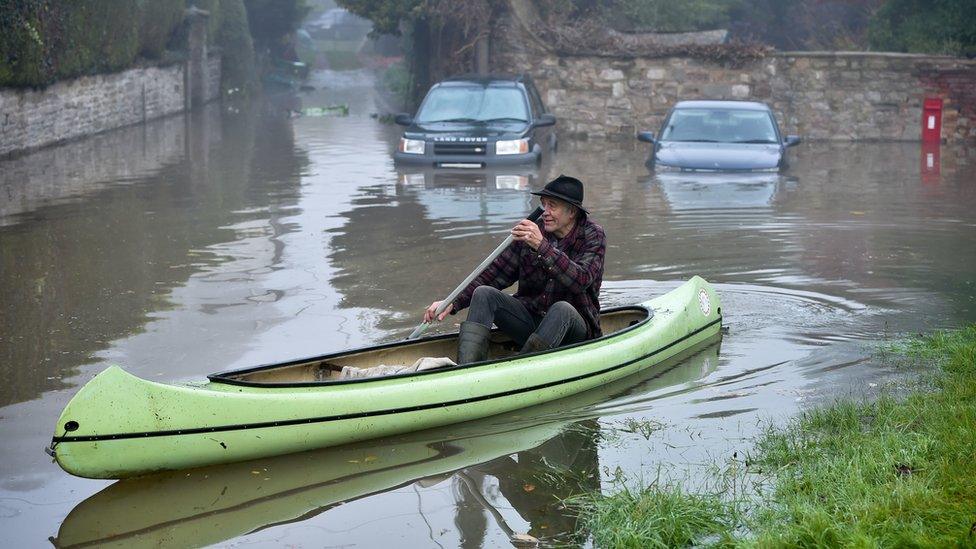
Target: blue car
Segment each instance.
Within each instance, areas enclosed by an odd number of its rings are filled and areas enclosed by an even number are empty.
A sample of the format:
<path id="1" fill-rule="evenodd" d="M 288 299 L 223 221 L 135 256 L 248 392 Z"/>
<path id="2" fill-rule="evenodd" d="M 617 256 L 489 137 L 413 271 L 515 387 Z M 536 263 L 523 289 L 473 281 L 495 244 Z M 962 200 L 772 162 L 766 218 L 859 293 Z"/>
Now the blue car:
<path id="1" fill-rule="evenodd" d="M 672 108 L 665 119 L 658 137 L 648 131 L 638 132 L 638 140 L 652 144 L 653 148 L 647 166 L 657 171 L 675 170 L 712 171 L 778 171 L 788 166 L 787 149 L 800 143 L 800 136 L 782 136 L 774 115 L 767 105 L 757 102 L 735 101 L 681 101 Z"/>

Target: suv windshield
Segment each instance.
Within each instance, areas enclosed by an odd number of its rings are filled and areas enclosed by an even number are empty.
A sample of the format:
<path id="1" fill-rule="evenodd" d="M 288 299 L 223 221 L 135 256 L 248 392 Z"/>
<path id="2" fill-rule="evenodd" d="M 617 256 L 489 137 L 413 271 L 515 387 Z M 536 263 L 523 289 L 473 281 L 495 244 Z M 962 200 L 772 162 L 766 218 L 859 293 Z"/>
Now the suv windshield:
<path id="1" fill-rule="evenodd" d="M 517 88 L 504 88 L 473 86 L 469 87 L 437 87 L 428 94 L 420 111 L 415 120 L 420 123 L 445 122 L 528 121 L 527 106 L 521 90 Z"/>
<path id="2" fill-rule="evenodd" d="M 776 134 L 770 114 L 765 111 L 722 109 L 689 109 L 674 110 L 661 136 L 661 141 L 702 142 L 747 143 L 777 143 Z"/>

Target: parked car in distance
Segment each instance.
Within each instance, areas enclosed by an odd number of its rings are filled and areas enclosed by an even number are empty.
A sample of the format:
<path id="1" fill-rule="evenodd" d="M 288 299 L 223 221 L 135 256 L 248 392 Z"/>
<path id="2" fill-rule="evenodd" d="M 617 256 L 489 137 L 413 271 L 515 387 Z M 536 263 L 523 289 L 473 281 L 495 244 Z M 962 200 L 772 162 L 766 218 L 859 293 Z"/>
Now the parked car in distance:
<path id="1" fill-rule="evenodd" d="M 800 143 L 800 137 L 793 135 L 783 137 L 772 111 L 764 103 L 740 101 L 683 101 L 676 104 L 667 115 L 656 138 L 651 131 L 638 132 L 638 140 L 654 145 L 647 165 L 654 170 L 761 171 L 777 171 L 788 166 L 786 150 Z"/>
<path id="2" fill-rule="evenodd" d="M 415 116 L 403 113 L 396 116 L 395 122 L 406 127 L 394 156 L 396 165 L 421 165 L 436 168 L 464 169 L 503 165 L 539 163 L 546 152 L 556 149 L 555 117 L 547 111 L 536 88 L 528 76 L 478 76 L 453 77 L 434 85 L 426 95 Z"/>

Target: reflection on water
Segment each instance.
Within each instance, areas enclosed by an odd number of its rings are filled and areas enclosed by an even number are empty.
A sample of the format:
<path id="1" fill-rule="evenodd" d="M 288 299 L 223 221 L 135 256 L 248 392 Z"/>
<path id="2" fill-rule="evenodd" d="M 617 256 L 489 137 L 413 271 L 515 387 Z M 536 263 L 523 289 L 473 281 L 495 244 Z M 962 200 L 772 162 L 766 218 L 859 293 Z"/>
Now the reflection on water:
<path id="1" fill-rule="evenodd" d="M 501 232 L 513 225 L 524 215 L 526 209 L 532 210 L 532 196 L 527 194 L 534 189 L 538 180 L 539 169 L 534 166 L 520 167 L 511 168 L 455 170 L 398 168 L 397 197 L 415 199 L 424 209 L 424 217 L 432 221 L 437 228 L 440 238 L 460 238 L 487 232 Z"/>
<path id="2" fill-rule="evenodd" d="M 729 209 L 756 208 L 771 208 L 777 192 L 784 192 L 779 188 L 795 186 L 797 182 L 796 178 L 782 175 L 778 173 L 734 173 L 728 174 L 712 173 L 663 172 L 655 175 L 654 180 L 660 185 L 672 212 L 687 210 L 708 210 L 712 212 Z"/>
<path id="3" fill-rule="evenodd" d="M 539 176 L 539 167 L 533 164 L 532 165 L 476 169 L 420 168 L 413 166 L 403 166 L 397 168 L 398 181 L 401 185 L 429 189 L 446 187 L 459 189 L 468 188 L 483 188 L 487 190 L 499 190 L 526 191 L 536 187 Z"/>
<path id="4" fill-rule="evenodd" d="M 511 172 L 397 172 L 390 157 L 400 130 L 369 117 L 376 105 L 372 74 L 364 70 L 351 75 L 317 73 L 313 92 L 275 97 L 239 113 L 214 111 L 113 132 L 0 163 L 0 416 L 3 472 L 0 483 L 0 525 L 13 546 L 38 545 L 62 525 L 59 540 L 103 539 L 113 515 L 104 502 L 119 498 L 144 511 L 165 497 L 187 498 L 188 516 L 131 519 L 138 532 L 115 527 L 122 545 L 138 539 L 215 543 L 244 536 L 248 542 L 303 544 L 322 535 L 365 545 L 392 531 L 409 545 L 506 544 L 509 531 L 566 539 L 575 519 L 551 504 L 562 485 L 583 487 L 595 467 L 605 487 L 614 470 L 633 482 L 662 466 L 703 463 L 745 447 L 763 417 L 784 418 L 813 402 L 882 385 L 893 373 L 871 359 L 871 343 L 888 335 L 976 321 L 976 157 L 968 148 L 944 147 L 934 152 L 912 144 L 805 144 L 793 150 L 792 169 L 780 174 L 694 176 L 646 170 L 644 144 L 562 140 L 552 163 Z M 595 402 L 525 416 L 527 423 L 473 425 L 359 446 L 360 458 L 346 448 L 208 473 L 214 481 L 182 485 L 174 480 L 114 485 L 78 506 L 107 484 L 67 477 L 40 452 L 62 407 L 86 380 L 113 362 L 144 378 L 169 381 L 403 337 L 418 324 L 424 306 L 445 296 L 535 206 L 527 192 L 562 172 L 585 180 L 587 206 L 609 235 L 603 305 L 627 305 L 664 292 L 697 273 L 717 284 L 729 330 L 720 349 L 671 371 L 691 373 Z M 348 117 L 289 117 L 295 110 L 344 103 L 351 107 Z M 619 427 L 649 421 L 665 426 L 646 437 Z"/>
<path id="5" fill-rule="evenodd" d="M 138 130 L 145 140 L 129 141 L 136 129 L 64 146 L 71 151 L 47 150 L 11 162 L 18 165 L 15 171 L 2 170 L 5 188 L 21 197 L 3 220 L 0 284 L 0 335 L 5 343 L 0 352 L 0 373 L 7 382 L 0 392 L 0 405 L 27 400 L 46 390 L 63 387 L 61 380 L 76 373 L 75 367 L 89 362 L 113 340 L 140 332 L 153 315 L 184 304 L 174 302 L 172 292 L 186 280 L 233 259 L 234 251 L 225 244 L 261 231 L 269 209 L 289 208 L 303 159 L 292 152 L 291 129 L 286 120 L 214 117 L 213 109 L 189 121 L 166 118 Z M 56 161 L 63 156 L 84 158 L 92 164 L 73 162 L 89 180 L 79 179 L 79 172 Z M 168 144 L 199 143 L 193 155 L 184 155 L 185 149 Z M 275 160 L 253 159 L 256 147 Z M 155 136 L 151 152 L 145 154 L 147 134 Z M 262 269 L 274 266 L 273 253 L 269 262 L 262 261 Z"/>

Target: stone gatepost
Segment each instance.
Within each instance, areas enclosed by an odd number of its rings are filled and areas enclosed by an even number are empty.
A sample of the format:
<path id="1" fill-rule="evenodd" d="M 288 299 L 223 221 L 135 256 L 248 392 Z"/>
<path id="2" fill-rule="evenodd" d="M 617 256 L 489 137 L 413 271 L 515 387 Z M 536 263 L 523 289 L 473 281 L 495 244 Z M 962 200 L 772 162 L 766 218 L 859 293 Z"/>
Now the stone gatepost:
<path id="1" fill-rule="evenodd" d="M 209 80 L 208 75 L 207 28 L 210 12 L 194 7 L 190 7 L 184 11 L 185 22 L 188 28 L 188 40 L 187 47 L 189 56 L 185 68 L 185 83 L 184 90 L 186 111 L 205 104 L 209 95 L 208 84 Z"/>

